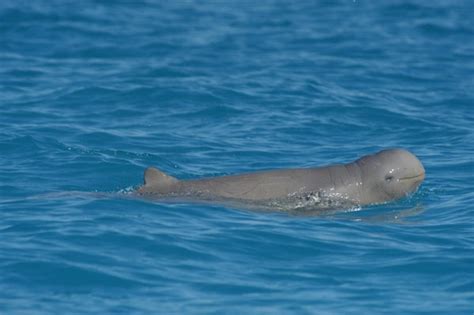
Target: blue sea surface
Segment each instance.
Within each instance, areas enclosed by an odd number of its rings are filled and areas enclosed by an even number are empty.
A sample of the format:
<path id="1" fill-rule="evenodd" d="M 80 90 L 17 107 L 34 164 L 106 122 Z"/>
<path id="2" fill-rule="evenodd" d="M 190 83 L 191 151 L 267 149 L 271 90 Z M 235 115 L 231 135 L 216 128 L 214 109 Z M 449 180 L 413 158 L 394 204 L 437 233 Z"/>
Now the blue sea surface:
<path id="1" fill-rule="evenodd" d="M 442 0 L 238 1 L 28 1 L 2 0 L 0 4 L 0 314 L 474 314 L 474 2 Z M 391 146 L 406 148 L 417 155 L 426 167 L 426 180 L 416 194 L 399 202 L 311 215 L 280 212 L 260 212 L 209 204 L 150 202 L 129 195 L 143 181 L 143 169 L 152 165 L 177 178 L 188 179 L 280 168 L 307 167 L 346 162 Z"/>

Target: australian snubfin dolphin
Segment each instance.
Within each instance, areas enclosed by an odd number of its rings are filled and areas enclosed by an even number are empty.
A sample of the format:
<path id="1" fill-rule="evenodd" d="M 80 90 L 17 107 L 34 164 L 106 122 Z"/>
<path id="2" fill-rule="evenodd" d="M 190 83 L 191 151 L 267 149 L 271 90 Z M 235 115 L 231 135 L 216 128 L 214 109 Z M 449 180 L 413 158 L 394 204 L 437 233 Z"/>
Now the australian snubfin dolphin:
<path id="1" fill-rule="evenodd" d="M 200 179 L 186 180 L 179 180 L 151 167 L 145 171 L 144 185 L 137 190 L 138 194 L 145 197 L 170 200 L 189 200 L 236 203 L 256 207 L 292 210 L 299 208 L 311 209 L 340 208 L 363 205 L 381 203 L 401 198 L 417 190 L 425 176 L 424 167 L 415 155 L 403 149 L 387 149 L 374 154 L 362 157 L 351 163 L 313 168 L 285 169 Z"/>

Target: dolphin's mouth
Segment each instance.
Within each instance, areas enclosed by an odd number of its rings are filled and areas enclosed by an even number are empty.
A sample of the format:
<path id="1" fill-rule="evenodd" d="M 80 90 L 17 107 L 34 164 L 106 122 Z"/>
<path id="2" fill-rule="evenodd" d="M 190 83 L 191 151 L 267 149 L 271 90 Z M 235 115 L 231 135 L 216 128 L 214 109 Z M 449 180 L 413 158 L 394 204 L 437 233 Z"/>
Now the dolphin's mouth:
<path id="1" fill-rule="evenodd" d="M 409 180 L 423 180 L 425 177 L 425 173 L 424 172 L 417 175 L 405 177 L 399 179 L 400 181 Z"/>

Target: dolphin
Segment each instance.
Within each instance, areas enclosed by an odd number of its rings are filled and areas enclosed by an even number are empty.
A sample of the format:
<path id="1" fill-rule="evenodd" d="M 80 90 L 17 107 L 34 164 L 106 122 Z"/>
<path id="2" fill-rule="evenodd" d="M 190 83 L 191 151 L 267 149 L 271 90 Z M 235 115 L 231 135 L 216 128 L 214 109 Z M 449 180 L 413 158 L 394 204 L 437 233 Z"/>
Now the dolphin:
<path id="1" fill-rule="evenodd" d="M 282 169 L 207 178 L 186 180 L 180 180 L 152 167 L 147 168 L 144 175 L 144 184 L 136 190 L 136 194 L 142 197 L 167 201 L 183 200 L 207 202 L 227 203 L 259 208 L 283 210 L 306 209 L 331 209 L 357 207 L 372 204 L 384 203 L 402 198 L 416 191 L 425 177 L 425 170 L 419 159 L 413 154 L 406 150 L 397 148 L 383 150 L 374 154 L 364 156 L 350 163 L 311 168 Z"/>

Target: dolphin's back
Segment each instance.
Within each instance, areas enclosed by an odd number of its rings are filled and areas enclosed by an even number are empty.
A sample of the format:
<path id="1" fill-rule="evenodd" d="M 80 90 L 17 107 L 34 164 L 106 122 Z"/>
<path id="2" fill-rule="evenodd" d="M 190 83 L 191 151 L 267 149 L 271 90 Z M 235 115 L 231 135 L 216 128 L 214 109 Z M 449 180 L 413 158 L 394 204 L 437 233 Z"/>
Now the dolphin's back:
<path id="1" fill-rule="evenodd" d="M 245 174 L 233 175 L 193 180 L 181 181 L 164 173 L 154 168 L 148 168 L 145 172 L 145 184 L 137 191 L 141 194 L 157 197 L 190 197 L 200 199 L 228 199 L 253 201 L 272 200 L 277 200 L 300 194 L 317 193 L 315 192 L 327 191 L 334 186 L 332 175 L 341 165 L 318 168 L 293 169 L 265 171 Z"/>
<path id="2" fill-rule="evenodd" d="M 295 193 L 319 189 L 323 186 L 329 186 L 330 178 L 327 171 L 323 169 L 292 169 L 290 170 L 285 170 L 267 171 L 248 174 L 234 175 L 218 177 L 214 178 L 188 181 L 184 183 L 188 190 L 203 192 L 224 198 L 229 198 L 243 200 L 264 200 L 284 198 Z"/>

